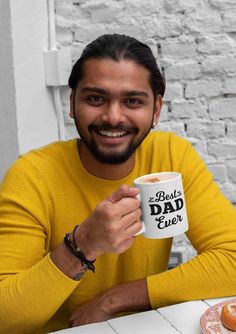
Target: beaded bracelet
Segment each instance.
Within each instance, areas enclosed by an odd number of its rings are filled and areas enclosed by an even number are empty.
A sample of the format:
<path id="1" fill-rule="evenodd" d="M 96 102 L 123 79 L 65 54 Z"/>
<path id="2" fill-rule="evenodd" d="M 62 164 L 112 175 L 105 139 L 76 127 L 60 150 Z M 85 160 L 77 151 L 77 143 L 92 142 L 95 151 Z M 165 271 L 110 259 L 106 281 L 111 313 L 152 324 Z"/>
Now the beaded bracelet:
<path id="1" fill-rule="evenodd" d="M 93 263 L 95 262 L 95 260 L 91 261 L 86 258 L 84 254 L 81 250 L 77 245 L 75 241 L 75 236 L 74 238 L 75 231 L 78 226 L 79 225 L 76 225 L 73 231 L 72 236 L 73 236 L 73 240 L 70 239 L 70 235 L 71 234 L 67 233 L 64 238 L 64 243 L 66 247 L 70 252 L 73 255 L 80 260 L 82 266 L 84 266 L 85 265 L 87 269 L 93 271 L 91 272 L 95 273 L 95 267 Z"/>

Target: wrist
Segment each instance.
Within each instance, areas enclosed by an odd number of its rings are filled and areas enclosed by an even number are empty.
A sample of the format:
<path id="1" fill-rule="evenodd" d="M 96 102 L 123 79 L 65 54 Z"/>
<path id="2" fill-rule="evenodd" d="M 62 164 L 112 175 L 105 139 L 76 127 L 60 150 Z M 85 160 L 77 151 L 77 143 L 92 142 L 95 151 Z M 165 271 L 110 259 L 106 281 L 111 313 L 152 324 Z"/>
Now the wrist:
<path id="1" fill-rule="evenodd" d="M 82 224 L 78 226 L 78 227 L 74 232 L 74 240 L 76 244 L 81 250 L 85 256 L 89 261 L 93 261 L 100 255 L 102 255 L 94 248 L 94 244 L 91 241 L 89 235 Z"/>
<path id="2" fill-rule="evenodd" d="M 152 309 L 149 300 L 146 279 L 142 279 L 140 280 L 134 281 L 118 285 L 106 291 L 101 297 L 100 302 L 103 309 L 108 313 L 113 315 L 120 312 L 139 311 L 143 311 Z"/>
<path id="3" fill-rule="evenodd" d="M 84 269 L 79 260 L 73 256 L 65 246 L 64 243 L 60 243 L 55 249 L 51 251 L 50 256 L 53 263 L 66 275 L 73 279 L 79 274 L 77 273 L 84 273 Z"/>
<path id="4" fill-rule="evenodd" d="M 100 295 L 99 302 L 101 309 L 107 314 L 113 315 L 114 316 L 118 313 L 123 309 L 124 305 L 122 305 L 121 301 L 118 295 L 116 295 L 115 290 L 114 288 L 107 290 L 104 294 Z"/>
<path id="5" fill-rule="evenodd" d="M 65 235 L 64 240 L 64 244 L 66 247 L 70 252 L 70 253 L 78 259 L 80 260 L 82 266 L 94 272 L 95 274 L 95 268 L 93 262 L 94 264 L 95 260 L 92 261 L 88 260 L 80 248 L 76 243 L 75 237 L 74 235 L 78 225 L 76 225 L 72 233 L 72 235 L 68 233 Z"/>

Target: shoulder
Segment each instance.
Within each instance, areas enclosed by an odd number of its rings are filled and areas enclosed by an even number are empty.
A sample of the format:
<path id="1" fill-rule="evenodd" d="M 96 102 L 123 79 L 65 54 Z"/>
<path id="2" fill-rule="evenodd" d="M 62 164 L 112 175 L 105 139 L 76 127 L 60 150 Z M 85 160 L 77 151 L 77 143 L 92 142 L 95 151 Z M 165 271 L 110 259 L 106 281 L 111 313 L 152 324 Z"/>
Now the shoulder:
<path id="1" fill-rule="evenodd" d="M 37 157 L 42 159 L 46 157 L 50 157 L 55 158 L 61 155 L 66 154 L 74 148 L 76 142 L 75 138 L 74 140 L 62 141 L 58 141 L 51 143 L 47 145 L 30 151 L 24 154 L 20 154 L 20 158 L 31 159 L 31 160 Z"/>
<path id="2" fill-rule="evenodd" d="M 144 148 L 148 147 L 154 149 L 162 150 L 166 153 L 168 152 L 166 151 L 171 151 L 175 152 L 177 148 L 179 151 L 184 150 L 188 147 L 192 144 L 186 139 L 180 136 L 173 132 L 155 131 L 151 131 L 142 144 Z"/>
<path id="3" fill-rule="evenodd" d="M 76 140 L 70 140 L 68 141 L 62 141 L 54 142 L 45 146 L 30 151 L 26 153 L 20 155 L 12 164 L 9 168 L 4 178 L 5 179 L 11 178 L 13 180 L 20 177 L 27 176 L 33 176 L 39 178 L 44 174 L 50 173 L 50 169 L 55 172 L 55 168 L 56 168 L 65 164 L 67 160 L 73 159 L 74 149 L 76 146 Z"/>
<path id="4" fill-rule="evenodd" d="M 142 144 L 138 153 L 139 161 L 145 160 L 147 164 L 159 170 L 174 170 L 178 171 L 182 170 L 183 166 L 188 158 L 190 151 L 194 150 L 191 143 L 186 139 L 179 136 L 173 132 L 152 131 L 145 139 Z"/>
<path id="5" fill-rule="evenodd" d="M 76 146 L 76 141 L 74 140 L 69 140 L 67 141 L 60 141 L 54 142 L 45 146 L 31 151 L 27 153 L 20 156 L 19 159 L 20 159 L 26 163 L 32 164 L 36 167 L 41 165 L 41 164 L 45 165 L 49 164 L 58 163 L 59 161 L 66 160 L 69 156 L 71 159 L 71 155 L 74 154 L 74 149 Z"/>

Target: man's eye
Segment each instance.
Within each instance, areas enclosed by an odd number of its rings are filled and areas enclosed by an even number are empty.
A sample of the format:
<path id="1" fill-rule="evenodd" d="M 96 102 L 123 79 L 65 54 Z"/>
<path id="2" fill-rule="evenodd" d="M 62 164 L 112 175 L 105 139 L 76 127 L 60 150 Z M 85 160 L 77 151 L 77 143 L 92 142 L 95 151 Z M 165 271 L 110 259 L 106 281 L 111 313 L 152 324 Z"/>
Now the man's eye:
<path id="1" fill-rule="evenodd" d="M 104 98 L 102 96 L 96 95 L 91 95 L 87 97 L 87 101 L 91 104 L 95 105 L 99 105 L 103 103 L 104 102 Z"/>
<path id="2" fill-rule="evenodd" d="M 136 107 L 134 106 L 138 106 L 144 103 L 143 102 L 143 101 L 139 99 L 135 98 L 127 98 L 126 101 L 125 101 L 128 106 L 132 106 Z"/>

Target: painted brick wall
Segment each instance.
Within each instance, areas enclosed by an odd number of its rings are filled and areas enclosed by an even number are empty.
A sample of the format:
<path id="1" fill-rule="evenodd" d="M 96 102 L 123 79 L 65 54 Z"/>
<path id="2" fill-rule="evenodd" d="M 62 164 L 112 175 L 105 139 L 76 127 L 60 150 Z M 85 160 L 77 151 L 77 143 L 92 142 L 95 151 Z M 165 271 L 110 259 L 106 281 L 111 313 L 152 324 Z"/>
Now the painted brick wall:
<path id="1" fill-rule="evenodd" d="M 101 34 L 115 32 L 128 34 L 148 43 L 165 75 L 167 86 L 165 101 L 159 126 L 160 129 L 173 131 L 189 139 L 194 145 L 213 173 L 217 182 L 231 202 L 236 204 L 236 0 L 123 0 L 55 0 L 58 47 L 71 46 L 73 61 L 78 57 L 86 44 Z M 75 133 L 74 127 L 68 117 L 68 89 L 64 88 L 61 92 L 67 126 L 68 137 L 72 137 Z"/>

